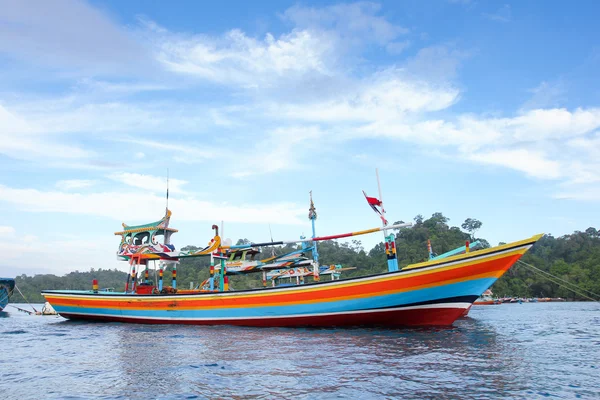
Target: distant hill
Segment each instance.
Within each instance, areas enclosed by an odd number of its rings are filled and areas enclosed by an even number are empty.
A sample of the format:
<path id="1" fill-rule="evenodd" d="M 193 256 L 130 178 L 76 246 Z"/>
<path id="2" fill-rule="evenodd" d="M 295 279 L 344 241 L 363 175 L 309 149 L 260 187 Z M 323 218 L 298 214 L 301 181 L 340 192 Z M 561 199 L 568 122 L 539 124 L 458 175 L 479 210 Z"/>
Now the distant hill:
<path id="1" fill-rule="evenodd" d="M 583 232 L 579 231 L 556 238 L 550 235 L 545 236 L 521 259 L 525 262 L 593 293 L 600 294 L 600 233 L 593 227 Z M 486 248 L 490 246 L 485 239 L 475 237 L 476 232 L 482 225 L 480 221 L 470 218 L 459 227 L 448 225 L 449 219 L 441 213 L 434 213 L 428 220 L 419 215 L 415 217 L 413 227 L 398 230 L 396 239 L 398 259 L 401 267 L 428 259 L 427 240 L 431 240 L 434 251 L 439 254 L 464 245 L 466 240 L 481 240 Z M 16 277 L 17 285 L 30 302 L 44 302 L 40 293 L 41 289 L 91 289 L 92 279 L 98 279 L 100 288 L 110 287 L 117 291 L 124 290 L 127 274 L 123 271 L 98 269 L 85 272 L 74 271 L 62 277 L 49 274 L 30 276 L 24 275 Z M 318 244 L 321 264 L 340 264 L 358 269 L 344 272 L 342 277 L 346 278 L 383 272 L 387 270 L 384 243 L 380 243 L 368 252 L 364 250 L 359 239 L 349 242 L 329 241 Z M 560 297 L 581 300 L 585 298 L 559 286 L 548 277 L 517 264 L 491 288 L 499 296 L 540 297 Z M 182 260 L 178 270 L 178 288 L 189 288 L 192 281 L 195 286 L 210 276 L 208 258 L 189 258 Z M 230 285 L 234 290 L 262 286 L 262 274 L 252 274 L 247 276 L 232 277 Z M 280 254 L 300 248 L 289 245 L 285 247 L 265 248 L 262 253 L 269 255 L 273 252 Z M 170 271 L 165 271 L 165 285 L 170 284 L 171 276 Z M 15 292 L 12 302 L 21 302 L 20 296 Z M 251 242 L 247 239 L 240 239 L 239 243 Z M 192 249 L 192 245 L 183 249 Z"/>

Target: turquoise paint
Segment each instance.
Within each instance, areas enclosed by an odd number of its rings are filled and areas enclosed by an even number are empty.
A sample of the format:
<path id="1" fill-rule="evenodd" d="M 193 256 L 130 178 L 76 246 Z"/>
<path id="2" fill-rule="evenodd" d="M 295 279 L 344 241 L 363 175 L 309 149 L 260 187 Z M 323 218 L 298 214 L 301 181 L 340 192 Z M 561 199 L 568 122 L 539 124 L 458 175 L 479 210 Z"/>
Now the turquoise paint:
<path id="1" fill-rule="evenodd" d="M 452 297 L 467 296 L 479 296 L 497 280 L 493 278 L 485 278 L 445 285 L 434 288 L 429 288 L 394 294 L 347 300 L 299 305 L 240 308 L 207 309 L 201 310 L 128 310 L 87 308 L 54 306 L 57 312 L 74 313 L 83 313 L 91 315 L 99 314 L 117 316 L 168 318 L 212 318 L 217 319 L 280 316 L 290 315 L 297 316 L 312 314 L 365 310 L 377 308 L 398 306 Z M 91 293 L 88 291 L 79 291 L 83 293 Z"/>
<path id="2" fill-rule="evenodd" d="M 388 270 L 389 272 L 393 272 L 398 271 L 398 264 L 397 257 L 395 253 L 391 253 L 393 254 L 393 258 L 387 260 L 388 266 Z M 395 247 L 395 237 L 393 233 L 388 236 L 385 237 L 385 239 L 388 244 L 390 249 L 391 249 L 393 244 Z"/>
<path id="3" fill-rule="evenodd" d="M 452 256 L 462 254 L 466 252 L 466 246 L 463 246 L 456 249 L 447 252 L 437 256 L 430 258 L 430 260 L 434 260 L 441 259 Z M 470 244 L 470 250 L 473 250 L 478 247 L 482 245 L 480 241 L 476 241 Z"/>

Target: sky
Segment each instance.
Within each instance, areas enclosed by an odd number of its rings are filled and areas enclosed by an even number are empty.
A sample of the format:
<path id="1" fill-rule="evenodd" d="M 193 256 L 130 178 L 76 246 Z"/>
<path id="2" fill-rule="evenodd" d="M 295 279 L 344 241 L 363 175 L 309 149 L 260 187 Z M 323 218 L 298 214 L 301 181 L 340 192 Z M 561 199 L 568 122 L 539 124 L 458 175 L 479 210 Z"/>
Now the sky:
<path id="1" fill-rule="evenodd" d="M 225 238 L 259 241 L 294 239 L 311 233 L 308 211 L 310 190 L 318 213 L 317 235 L 329 235 L 377 227 L 381 222 L 367 204 L 361 191 L 378 198 L 375 170 L 379 171 L 384 205 L 390 222 L 441 212 L 457 227 L 468 217 L 484 222 L 477 235 L 495 244 L 523 239 L 540 232 L 559 236 L 600 225 L 600 53 L 599 2 L 461 0 L 356 2 L 234 1 L 205 2 L 91 1 L 62 0 L 25 2 L 0 0 L 0 275 L 9 276 L 86 271 L 92 268 L 128 268 L 115 260 L 121 223 L 138 224 L 159 220 L 165 213 L 167 173 L 172 226 L 181 231 L 172 237 L 176 247 L 208 244 L 212 223 L 223 224 Z M 367 251 L 382 239 L 381 233 L 359 238 Z"/>

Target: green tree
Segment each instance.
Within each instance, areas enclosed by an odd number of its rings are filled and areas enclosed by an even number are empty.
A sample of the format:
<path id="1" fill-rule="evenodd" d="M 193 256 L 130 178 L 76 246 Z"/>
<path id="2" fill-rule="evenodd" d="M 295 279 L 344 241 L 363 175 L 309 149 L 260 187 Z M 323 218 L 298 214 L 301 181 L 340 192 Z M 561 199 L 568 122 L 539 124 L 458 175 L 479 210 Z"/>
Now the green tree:
<path id="1" fill-rule="evenodd" d="M 481 228 L 482 224 L 482 222 L 476 219 L 471 218 L 467 218 L 463 224 L 460 226 L 469 233 L 473 242 L 475 239 L 475 232 Z"/>

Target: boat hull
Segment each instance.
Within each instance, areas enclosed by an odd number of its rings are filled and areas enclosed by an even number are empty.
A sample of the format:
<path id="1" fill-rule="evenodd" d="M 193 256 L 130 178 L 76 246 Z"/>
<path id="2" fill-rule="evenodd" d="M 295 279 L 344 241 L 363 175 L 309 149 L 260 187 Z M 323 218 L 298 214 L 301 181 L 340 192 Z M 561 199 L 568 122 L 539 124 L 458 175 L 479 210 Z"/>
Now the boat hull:
<path id="1" fill-rule="evenodd" d="M 63 317 L 74 320 L 83 320 L 109 322 L 120 322 L 150 324 L 223 325 L 261 327 L 334 327 L 375 326 L 399 327 L 408 326 L 441 326 L 450 325 L 465 311 L 465 302 L 455 304 L 433 305 L 429 307 L 410 306 L 387 310 L 362 310 L 344 313 L 324 314 L 301 316 L 277 317 L 267 317 L 235 319 L 180 319 L 149 318 L 139 317 L 133 318 L 125 316 L 88 315 L 60 313 Z"/>
<path id="2" fill-rule="evenodd" d="M 10 297 L 11 296 L 15 286 L 15 280 L 11 278 L 0 278 L 0 311 L 2 311 L 8 304 Z"/>
<path id="3" fill-rule="evenodd" d="M 163 295 L 142 295 L 119 293 L 94 293 L 90 291 L 46 291 L 42 293 L 59 314 L 69 319 L 160 324 L 232 325 L 265 327 L 279 326 L 283 327 L 306 326 L 323 327 L 346 326 L 417 326 L 450 325 L 468 309 L 476 299 L 514 264 L 535 242 L 538 236 L 527 240 L 482 251 L 414 265 L 400 271 L 365 277 L 280 288 L 270 288 L 244 291 L 191 293 Z"/>

